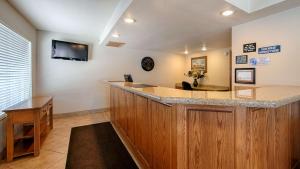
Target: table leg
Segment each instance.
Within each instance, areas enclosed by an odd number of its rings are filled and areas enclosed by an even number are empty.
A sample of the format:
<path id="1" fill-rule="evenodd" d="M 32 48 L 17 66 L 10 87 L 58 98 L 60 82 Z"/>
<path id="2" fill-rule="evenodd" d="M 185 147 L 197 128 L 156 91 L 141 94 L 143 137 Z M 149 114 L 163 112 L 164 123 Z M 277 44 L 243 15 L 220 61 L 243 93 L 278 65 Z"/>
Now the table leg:
<path id="1" fill-rule="evenodd" d="M 53 129 L 53 103 L 50 109 L 50 116 L 49 114 L 50 118 L 50 129 Z"/>
<path id="2" fill-rule="evenodd" d="M 10 114 L 8 114 L 8 116 L 6 124 L 6 133 L 7 149 L 7 162 L 9 162 L 13 160 L 14 150 L 14 126 L 12 122 L 12 118 Z"/>
<path id="3" fill-rule="evenodd" d="M 34 126 L 34 156 L 38 156 L 40 152 L 40 113 L 35 113 Z"/>

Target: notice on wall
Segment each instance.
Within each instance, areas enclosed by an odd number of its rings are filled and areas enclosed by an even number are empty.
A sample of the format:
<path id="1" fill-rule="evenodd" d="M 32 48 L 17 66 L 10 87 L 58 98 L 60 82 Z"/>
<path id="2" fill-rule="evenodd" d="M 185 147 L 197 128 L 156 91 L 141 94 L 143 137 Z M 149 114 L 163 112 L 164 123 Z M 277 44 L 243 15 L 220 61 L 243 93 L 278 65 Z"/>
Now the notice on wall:
<path id="1" fill-rule="evenodd" d="M 250 65 L 254 66 L 259 65 L 266 65 L 270 64 L 271 60 L 269 57 L 260 57 L 258 58 L 251 58 L 249 62 L 250 64 Z"/>
<path id="2" fill-rule="evenodd" d="M 263 54 L 276 53 L 281 52 L 281 46 L 279 45 L 275 45 L 273 46 L 263 47 L 258 49 L 258 54 Z"/>
<path id="3" fill-rule="evenodd" d="M 251 71 L 245 70 L 244 71 L 242 70 L 238 72 L 237 75 L 237 79 L 239 79 L 241 81 L 251 81 L 253 77 L 253 73 Z"/>
<path id="4" fill-rule="evenodd" d="M 250 58 L 249 62 L 251 66 L 256 66 L 257 64 L 257 58 Z"/>
<path id="5" fill-rule="evenodd" d="M 245 53 L 256 52 L 256 43 L 250 43 L 248 44 L 244 44 L 243 47 L 243 52 Z"/>

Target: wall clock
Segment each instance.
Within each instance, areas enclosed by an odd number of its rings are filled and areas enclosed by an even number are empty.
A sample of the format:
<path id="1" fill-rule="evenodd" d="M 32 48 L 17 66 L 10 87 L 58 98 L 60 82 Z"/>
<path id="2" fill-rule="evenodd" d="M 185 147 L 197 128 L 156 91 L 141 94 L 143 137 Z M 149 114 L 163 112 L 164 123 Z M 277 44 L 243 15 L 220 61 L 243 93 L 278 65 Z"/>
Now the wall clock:
<path id="1" fill-rule="evenodd" d="M 155 63 L 154 65 L 154 60 L 150 57 L 144 57 L 141 62 L 141 67 L 142 65 L 143 70 L 148 71 L 149 71 L 153 70 Z"/>

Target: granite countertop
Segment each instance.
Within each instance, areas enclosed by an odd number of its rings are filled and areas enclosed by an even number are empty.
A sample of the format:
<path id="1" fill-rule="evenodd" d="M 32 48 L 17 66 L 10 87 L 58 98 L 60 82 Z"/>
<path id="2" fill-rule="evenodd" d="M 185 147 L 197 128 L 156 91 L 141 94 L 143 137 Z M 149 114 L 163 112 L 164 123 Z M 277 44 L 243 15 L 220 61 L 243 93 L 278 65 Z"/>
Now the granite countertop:
<path id="1" fill-rule="evenodd" d="M 264 108 L 275 108 L 291 103 L 295 102 L 300 100 L 300 86 L 266 86 L 255 88 L 244 88 L 233 91 L 189 91 L 172 88 L 162 87 L 156 87 L 149 86 L 151 87 L 138 88 L 134 86 L 139 83 L 119 82 L 106 82 L 109 84 L 148 98 L 167 104 L 191 104 L 212 105 L 235 106 L 257 107 Z"/>

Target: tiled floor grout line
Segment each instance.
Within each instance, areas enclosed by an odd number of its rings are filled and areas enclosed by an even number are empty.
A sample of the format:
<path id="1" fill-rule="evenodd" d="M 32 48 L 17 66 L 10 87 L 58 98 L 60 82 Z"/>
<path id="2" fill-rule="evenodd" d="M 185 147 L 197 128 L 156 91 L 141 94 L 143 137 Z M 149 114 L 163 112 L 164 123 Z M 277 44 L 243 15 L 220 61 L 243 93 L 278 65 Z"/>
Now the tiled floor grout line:
<path id="1" fill-rule="evenodd" d="M 44 150 L 56 153 L 67 155 L 67 153 L 64 153 L 53 150 L 48 149 L 44 149 Z"/>

